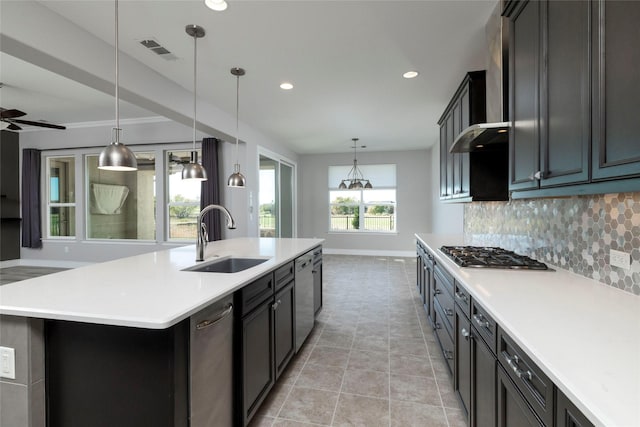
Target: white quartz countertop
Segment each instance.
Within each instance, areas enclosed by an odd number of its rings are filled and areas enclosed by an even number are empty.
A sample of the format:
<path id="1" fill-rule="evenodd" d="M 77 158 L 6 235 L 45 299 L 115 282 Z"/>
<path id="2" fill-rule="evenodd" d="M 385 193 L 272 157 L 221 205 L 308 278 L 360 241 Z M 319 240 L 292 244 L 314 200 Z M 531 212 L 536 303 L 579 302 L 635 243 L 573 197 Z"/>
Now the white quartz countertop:
<path id="1" fill-rule="evenodd" d="M 154 329 L 168 328 L 245 285 L 266 273 L 323 243 L 322 239 L 240 238 L 210 242 L 205 251 L 205 262 L 218 257 L 230 256 L 258 258 L 268 258 L 266 262 L 237 273 L 217 273 L 180 271 L 196 264 L 195 245 L 154 252 L 74 269 L 23 281 L 11 283 L 0 287 L 0 314 Z"/>
<path id="2" fill-rule="evenodd" d="M 446 268 L 492 316 L 501 328 L 508 333 L 571 401 L 597 426 L 624 427 L 640 427 L 640 297 L 636 296 L 564 270 L 548 271 L 537 271 L 461 268 L 438 249 L 444 245 L 465 245 L 462 236 L 448 236 L 429 234 L 416 234 L 417 239 L 428 247 L 438 263 Z"/>

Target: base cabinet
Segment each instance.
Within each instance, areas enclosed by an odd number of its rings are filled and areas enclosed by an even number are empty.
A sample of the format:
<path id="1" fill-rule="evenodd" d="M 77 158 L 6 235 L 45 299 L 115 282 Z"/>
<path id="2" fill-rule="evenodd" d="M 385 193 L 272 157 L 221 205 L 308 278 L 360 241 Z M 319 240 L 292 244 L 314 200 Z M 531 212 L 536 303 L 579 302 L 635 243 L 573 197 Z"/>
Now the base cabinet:
<path id="1" fill-rule="evenodd" d="M 561 391 L 557 390 L 556 397 L 556 416 L 555 427 L 595 427 L 581 412 Z"/>
<path id="2" fill-rule="evenodd" d="M 261 304 L 249 314 L 242 318 L 240 322 L 240 339 L 242 360 L 241 367 L 241 396 L 240 400 L 241 404 L 241 425 L 246 425 L 253 416 L 275 382 L 273 332 L 273 319 L 272 298 Z"/>
<path id="3" fill-rule="evenodd" d="M 276 293 L 273 305 L 274 318 L 275 374 L 276 381 L 278 379 L 295 352 L 295 312 L 294 281 L 291 281 L 283 288 Z"/>
<path id="4" fill-rule="evenodd" d="M 321 310 L 323 305 L 323 272 L 322 251 L 322 247 L 314 249 L 313 254 L 313 271 L 314 303 L 314 313 L 316 317 Z"/>
<path id="5" fill-rule="evenodd" d="M 544 427 L 544 425 L 535 414 L 526 402 L 503 368 L 500 366 L 497 373 L 498 389 L 498 427 L 511 427 L 515 426 L 522 427 Z"/>

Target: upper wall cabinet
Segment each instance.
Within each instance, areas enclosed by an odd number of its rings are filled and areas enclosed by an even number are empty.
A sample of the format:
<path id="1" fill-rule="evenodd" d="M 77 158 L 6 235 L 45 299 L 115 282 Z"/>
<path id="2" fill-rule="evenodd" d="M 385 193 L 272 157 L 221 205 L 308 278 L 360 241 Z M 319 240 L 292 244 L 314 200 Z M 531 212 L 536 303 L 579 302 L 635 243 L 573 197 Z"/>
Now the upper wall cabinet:
<path id="1" fill-rule="evenodd" d="M 592 180 L 599 180 L 640 175 L 640 139 L 638 128 L 640 113 L 640 1 L 606 1 L 593 2 L 592 9 L 594 31 L 592 35 L 593 69 L 593 137 Z"/>
<path id="2" fill-rule="evenodd" d="M 640 190 L 640 140 L 635 129 L 640 103 L 640 52 L 637 47 L 640 43 L 640 2 L 616 1 L 537 1 L 517 0 L 506 3 L 504 14 L 510 19 L 509 40 L 510 75 L 509 82 L 511 128 L 509 146 L 509 187 L 514 197 L 540 197 Z"/>
<path id="3" fill-rule="evenodd" d="M 486 122 L 486 82 L 485 71 L 468 72 L 438 122 L 440 129 L 440 197 L 441 201 L 460 202 L 479 200 L 507 200 L 507 170 L 506 147 L 490 147 L 484 151 L 476 151 L 469 153 L 449 153 L 456 138 L 463 130 L 472 125 Z"/>

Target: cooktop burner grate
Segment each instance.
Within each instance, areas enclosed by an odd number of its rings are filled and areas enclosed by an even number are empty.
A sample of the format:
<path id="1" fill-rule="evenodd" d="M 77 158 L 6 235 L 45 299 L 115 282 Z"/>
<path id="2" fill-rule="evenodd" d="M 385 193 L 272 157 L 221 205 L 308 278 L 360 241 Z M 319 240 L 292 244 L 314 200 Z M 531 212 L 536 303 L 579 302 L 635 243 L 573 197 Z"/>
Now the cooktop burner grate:
<path id="1" fill-rule="evenodd" d="M 546 264 L 533 259 L 527 256 L 516 254 L 515 252 L 496 247 L 458 246 L 443 246 L 439 249 L 451 258 L 462 267 L 489 268 L 518 269 L 543 270 L 549 270 Z"/>

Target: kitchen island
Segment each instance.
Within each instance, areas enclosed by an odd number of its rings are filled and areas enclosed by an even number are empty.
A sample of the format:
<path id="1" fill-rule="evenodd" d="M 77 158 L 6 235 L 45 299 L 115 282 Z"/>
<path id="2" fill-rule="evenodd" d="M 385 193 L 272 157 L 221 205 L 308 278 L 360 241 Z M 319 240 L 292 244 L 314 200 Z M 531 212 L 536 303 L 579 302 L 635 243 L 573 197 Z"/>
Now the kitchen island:
<path id="1" fill-rule="evenodd" d="M 518 366 L 518 359 L 508 360 L 507 347 L 501 347 L 500 337 L 505 336 L 513 341 L 525 355 L 551 382 L 545 385 L 549 395 L 544 410 L 553 411 L 553 401 L 563 394 L 595 426 L 631 427 L 640 425 L 640 313 L 640 298 L 590 279 L 560 269 L 544 271 L 470 268 L 460 267 L 439 249 L 443 246 L 472 244 L 461 237 L 417 233 L 418 244 L 424 246 L 433 258 L 435 264 L 451 275 L 456 284 L 455 292 L 451 297 L 456 299 L 456 313 L 459 298 L 467 291 L 473 304 L 478 304 L 498 326 L 492 332 L 497 339 L 492 344 L 499 348 L 496 353 L 499 363 L 505 365 L 506 372 L 516 372 L 521 377 L 525 376 Z M 470 336 L 459 328 L 454 333 L 456 345 Z M 534 372 L 530 389 L 541 386 Z M 486 323 L 486 318 L 472 316 L 472 323 Z M 510 416 L 505 412 L 497 418 Z M 497 392 L 496 399 L 503 397 Z"/>
<path id="2" fill-rule="evenodd" d="M 79 370 L 68 374 L 60 371 L 66 362 L 57 359 L 73 344 L 76 351 L 84 353 L 83 361 L 87 373 L 110 373 L 101 380 L 115 378 L 106 390 L 123 403 L 130 392 L 140 386 L 139 379 L 158 377 L 158 382 L 141 388 L 151 393 L 132 400 L 130 409 L 140 408 L 153 402 L 143 400 L 153 395 L 155 388 L 168 396 L 157 408 L 165 407 L 163 425 L 188 425 L 189 409 L 189 361 L 193 348 L 189 347 L 190 323 L 201 313 L 218 302 L 234 297 L 242 289 L 256 280 L 273 274 L 277 269 L 322 244 L 322 239 L 284 239 L 240 238 L 209 243 L 205 251 L 205 262 L 223 257 L 266 259 L 261 264 L 236 273 L 220 273 L 183 271 L 196 265 L 194 246 L 155 252 L 94 265 L 6 285 L 0 288 L 0 314 L 5 319 L 30 319 L 34 342 L 46 337 L 45 350 L 47 354 L 47 379 L 54 374 L 56 388 L 64 390 L 66 380 L 78 389 L 102 399 L 105 391 L 92 390 L 97 381 L 90 376 L 77 378 Z M 42 351 L 31 351 L 27 354 L 16 353 L 18 373 L 33 379 L 38 373 L 44 378 L 45 359 Z M 44 389 L 42 384 L 40 396 L 26 406 L 40 406 L 38 413 L 29 415 L 30 419 L 39 421 L 30 425 L 44 426 Z M 107 404 L 103 406 L 109 414 L 95 414 L 97 423 L 91 425 L 107 425 L 110 414 L 119 412 L 122 408 Z M 123 365 L 119 378 L 117 364 L 130 356 L 136 359 L 128 366 Z M 145 422 L 126 425 L 158 425 L 149 418 Z M 53 384 L 46 384 L 47 393 L 51 393 Z M 111 352 L 108 358 L 102 353 L 106 348 Z M 113 390 L 114 385 L 122 385 L 121 390 Z M 57 373 L 49 372 L 56 366 Z M 114 349 L 113 344 L 123 345 Z"/>

